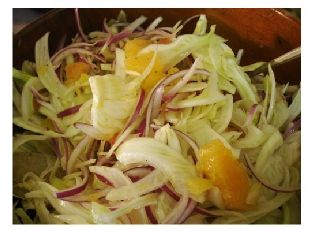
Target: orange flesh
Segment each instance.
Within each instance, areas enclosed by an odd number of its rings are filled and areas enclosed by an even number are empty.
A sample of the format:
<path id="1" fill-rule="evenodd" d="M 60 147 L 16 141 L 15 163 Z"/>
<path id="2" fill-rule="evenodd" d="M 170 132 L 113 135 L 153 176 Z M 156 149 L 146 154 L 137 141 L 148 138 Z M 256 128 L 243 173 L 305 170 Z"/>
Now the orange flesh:
<path id="1" fill-rule="evenodd" d="M 139 73 L 142 74 L 146 68 L 147 68 L 151 61 L 153 57 L 153 52 L 151 52 L 144 54 L 138 55 L 138 54 L 142 49 L 151 44 L 151 40 L 138 39 L 128 40 L 124 48 L 125 52 L 126 62 L 126 66 L 127 70 L 131 70 Z M 163 66 L 158 58 L 156 57 L 155 63 L 150 73 L 145 79 L 142 84 L 142 89 L 146 91 L 144 92 L 149 92 L 157 82 L 165 76 L 163 72 Z"/>
<path id="2" fill-rule="evenodd" d="M 65 84 L 68 85 L 75 82 L 76 81 L 80 78 L 81 74 L 88 74 L 90 70 L 90 65 L 86 63 L 82 62 L 74 62 L 76 63 L 71 63 L 67 65 L 65 69 L 66 75 L 66 79 Z"/>
<path id="3" fill-rule="evenodd" d="M 220 189 L 224 203 L 226 208 L 231 209 L 244 209 L 247 207 L 246 203 L 246 199 L 248 194 L 249 188 L 249 178 L 245 169 L 241 163 L 236 159 L 233 156 L 230 150 L 225 147 L 221 141 L 217 140 L 213 140 L 201 148 L 199 154 L 199 160 L 196 166 L 197 170 L 206 177 L 211 180 L 212 184 L 216 186 Z"/>

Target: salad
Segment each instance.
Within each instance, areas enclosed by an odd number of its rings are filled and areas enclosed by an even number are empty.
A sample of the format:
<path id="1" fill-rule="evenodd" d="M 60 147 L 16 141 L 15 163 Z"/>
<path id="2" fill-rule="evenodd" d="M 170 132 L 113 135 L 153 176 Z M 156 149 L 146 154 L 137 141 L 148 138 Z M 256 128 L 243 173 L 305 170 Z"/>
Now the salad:
<path id="1" fill-rule="evenodd" d="M 13 68 L 13 110 L 14 114 L 13 161 L 14 178 L 13 183 L 13 223 L 82 224 L 172 224 L 291 223 L 300 223 L 300 136 L 301 90 L 299 85 L 281 84 L 276 82 L 272 67 L 268 64 L 265 72 L 252 76 L 252 72 L 266 64 L 261 61 L 244 67 L 240 65 L 243 49 L 235 55 L 224 39 L 216 34 L 216 25 L 208 27 L 206 15 L 198 15 L 169 27 L 161 27 L 162 17 L 158 17 L 145 27 L 146 16 L 141 16 L 130 23 L 122 10 L 116 19 L 104 20 L 104 29 L 86 34 L 81 27 L 78 9 L 75 9 L 78 32 L 69 45 L 62 44 L 54 54 L 49 53 L 49 32 L 38 40 L 35 47 L 35 61 L 25 60 L 20 70 Z M 197 20 L 193 33 L 182 33 L 184 26 L 192 20 Z"/>

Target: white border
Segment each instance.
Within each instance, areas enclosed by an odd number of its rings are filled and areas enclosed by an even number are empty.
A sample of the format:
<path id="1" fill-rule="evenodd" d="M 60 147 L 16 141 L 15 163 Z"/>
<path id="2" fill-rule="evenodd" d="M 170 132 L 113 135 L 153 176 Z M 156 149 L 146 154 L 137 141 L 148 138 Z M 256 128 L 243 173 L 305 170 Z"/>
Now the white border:
<path id="1" fill-rule="evenodd" d="M 311 192 L 310 171 L 312 162 L 309 143 L 311 135 L 309 134 L 312 129 L 311 122 L 312 116 L 310 102 L 312 98 L 309 94 L 312 84 L 311 64 L 312 58 L 311 54 L 312 52 L 311 42 L 312 42 L 311 30 L 312 14 L 309 0 L 236 0 L 158 0 L 154 1 L 146 0 L 84 0 L 66 1 L 62 0 L 44 1 L 40 0 L 24 1 L 12 1 L 1 6 L 1 16 L 2 20 L 0 49 L 1 53 L 1 85 L 0 96 L 1 102 L 0 119 L 1 137 L 0 141 L 1 153 L 0 198 L 1 204 L 1 230 L 31 230 L 44 228 L 48 230 L 73 228 L 79 230 L 104 230 L 143 230 L 148 229 L 153 230 L 160 229 L 181 229 L 188 230 L 193 228 L 206 230 L 209 229 L 228 230 L 229 227 L 233 230 L 250 230 L 250 226 L 199 226 L 114 226 L 110 225 L 104 226 L 76 226 L 72 227 L 66 226 L 24 226 L 12 226 L 12 201 L 11 197 L 12 189 L 12 166 L 11 168 L 12 158 L 11 154 L 12 146 L 12 115 L 11 108 L 12 102 L 11 89 L 12 45 L 12 8 L 35 8 L 39 7 L 48 8 L 59 7 L 118 8 L 168 8 L 172 7 L 189 8 L 216 8 L 220 7 L 225 8 L 237 8 L 241 7 L 250 8 L 272 7 L 293 8 L 302 8 L 302 89 L 302 107 L 303 111 L 302 116 L 302 177 L 302 226 L 252 226 L 252 229 L 258 230 L 267 229 L 281 229 L 285 230 L 302 229 L 309 229 L 311 221 L 310 215 L 311 205 Z"/>

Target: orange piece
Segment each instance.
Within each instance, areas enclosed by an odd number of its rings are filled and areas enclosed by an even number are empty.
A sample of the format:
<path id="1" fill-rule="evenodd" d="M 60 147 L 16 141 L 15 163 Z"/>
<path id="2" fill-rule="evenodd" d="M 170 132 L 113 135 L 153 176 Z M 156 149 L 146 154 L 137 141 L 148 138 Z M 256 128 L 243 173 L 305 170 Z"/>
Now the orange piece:
<path id="1" fill-rule="evenodd" d="M 247 173 L 242 164 L 238 160 L 234 158 L 230 150 L 226 148 L 220 140 L 214 140 L 201 148 L 199 154 L 199 160 L 196 165 L 197 170 L 206 177 L 211 180 L 212 184 L 216 186 L 220 189 L 224 203 L 226 208 L 231 209 L 247 209 L 246 200 L 249 189 L 249 178 Z"/>
<path id="2" fill-rule="evenodd" d="M 71 63 L 67 65 L 65 69 L 66 75 L 66 79 L 65 84 L 68 85 L 75 82 L 76 81 L 80 78 L 81 74 L 88 74 L 91 68 L 89 64 L 82 62 L 74 62 L 76 63 Z"/>
<path id="3" fill-rule="evenodd" d="M 171 43 L 171 39 L 169 38 L 162 38 L 157 42 L 160 44 L 167 44 Z"/>
<path id="4" fill-rule="evenodd" d="M 126 68 L 133 71 L 137 72 L 141 74 L 143 73 L 150 63 L 153 57 L 153 52 L 151 52 L 144 54 L 138 55 L 141 50 L 147 46 L 151 44 L 151 40 L 139 39 L 128 40 L 127 42 L 124 49 L 125 50 L 126 64 Z M 150 73 L 144 80 L 141 87 L 147 92 L 149 92 L 157 82 L 161 79 L 165 77 L 165 75 L 163 72 L 163 66 L 160 61 L 156 56 L 156 59 L 153 67 Z"/>

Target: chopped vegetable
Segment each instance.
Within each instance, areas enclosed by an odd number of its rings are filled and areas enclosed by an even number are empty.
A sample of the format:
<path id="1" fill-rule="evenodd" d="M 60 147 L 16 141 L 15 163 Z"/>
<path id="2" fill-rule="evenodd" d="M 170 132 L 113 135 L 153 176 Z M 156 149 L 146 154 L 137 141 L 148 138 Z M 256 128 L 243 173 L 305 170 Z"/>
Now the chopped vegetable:
<path id="1" fill-rule="evenodd" d="M 196 166 L 197 170 L 206 177 L 211 180 L 212 184 L 216 186 L 220 189 L 226 208 L 231 209 L 242 209 L 246 208 L 246 200 L 249 188 L 249 178 L 247 172 L 241 163 L 233 157 L 230 150 L 224 147 L 223 143 L 218 140 L 214 140 L 209 143 L 201 148 L 199 152 L 199 160 Z"/>

